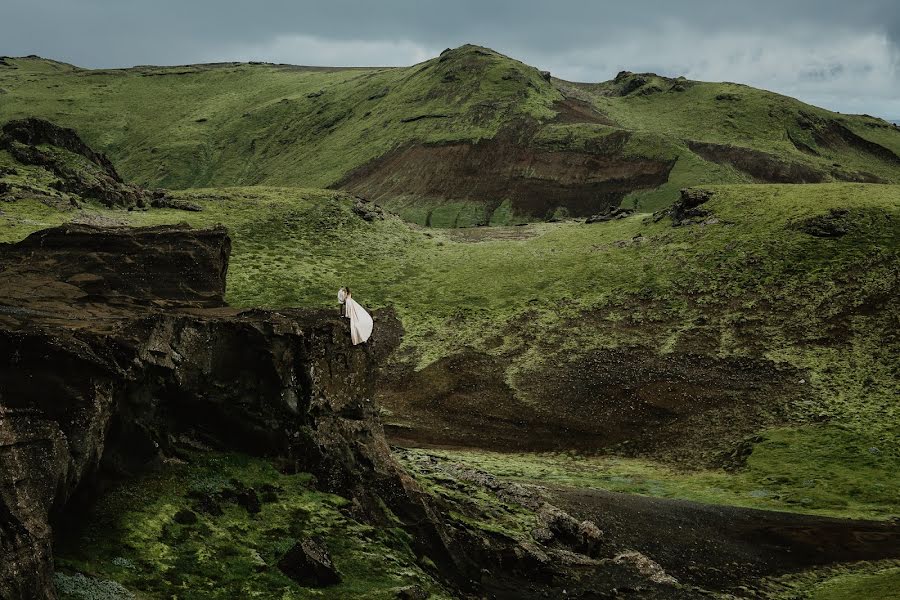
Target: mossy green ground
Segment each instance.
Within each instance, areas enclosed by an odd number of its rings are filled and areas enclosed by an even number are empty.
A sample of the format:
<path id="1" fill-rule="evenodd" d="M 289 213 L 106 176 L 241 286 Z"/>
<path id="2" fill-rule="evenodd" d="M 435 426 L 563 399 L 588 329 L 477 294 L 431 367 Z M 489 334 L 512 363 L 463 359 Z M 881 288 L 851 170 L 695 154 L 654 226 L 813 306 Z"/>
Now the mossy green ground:
<path id="1" fill-rule="evenodd" d="M 186 221 L 196 226 L 226 223 L 235 238 L 226 297 L 237 306 L 330 306 L 336 287 L 349 284 L 366 307 L 395 306 L 407 332 L 400 355 L 422 366 L 467 347 L 511 359 L 507 379 L 515 383 L 516 373 L 540 368 L 546 358 L 594 348 L 634 344 L 655 347 L 662 353 L 696 350 L 696 339 L 707 340 L 701 351 L 725 356 L 758 355 L 801 370 L 808 392 L 786 410 L 791 426 L 768 432 L 752 454 L 749 469 L 736 475 L 667 475 L 661 494 L 840 515 L 883 517 L 898 513 L 900 417 L 898 413 L 897 330 L 900 235 L 900 190 L 897 186 L 832 184 L 803 186 L 719 186 L 705 207 L 718 222 L 673 228 L 667 218 L 655 223 L 646 215 L 594 225 L 571 222 L 460 231 L 421 230 L 392 217 L 369 224 L 352 213 L 352 200 L 339 192 L 277 188 L 243 188 L 183 192 L 178 195 L 205 207 L 199 214 L 173 210 L 115 211 L 89 206 L 82 210 L 60 210 L 32 200 L 0 205 L 0 240 L 15 241 L 35 230 L 75 218 L 136 225 Z M 837 239 L 816 238 L 800 231 L 796 223 L 834 209 L 848 209 L 849 233 Z M 517 335 L 525 318 L 534 338 Z"/>
<path id="2" fill-rule="evenodd" d="M 899 459 L 895 448 L 885 447 L 883 443 L 837 426 L 823 425 L 803 429 L 779 428 L 766 431 L 761 442 L 756 445 L 744 468 L 732 473 L 721 470 L 685 470 L 645 460 L 610 456 L 587 456 L 574 453 L 546 453 L 514 454 L 467 450 L 409 450 L 415 455 L 430 455 L 465 464 L 504 479 L 541 485 L 582 487 L 668 498 L 685 499 L 705 503 L 853 518 L 882 519 L 900 516 L 900 493 L 896 471 Z"/>
<path id="3" fill-rule="evenodd" d="M 99 580 L 116 581 L 140 598 L 283 598 L 396 598 L 396 588 L 416 584 L 440 598 L 448 597 L 417 563 L 409 545 L 409 536 L 401 530 L 363 524 L 346 515 L 346 499 L 312 490 L 308 474 L 282 475 L 266 461 L 235 454 L 196 454 L 188 464 L 171 464 L 118 485 L 100 499 L 83 521 L 73 525 L 56 545 L 56 568 L 64 573 L 77 571 Z M 298 540 L 318 535 L 325 543 L 343 579 L 338 585 L 317 589 L 302 587 L 287 577 L 277 568 L 278 559 Z M 268 499 L 262 494 L 261 512 L 252 514 L 234 502 L 222 502 L 223 515 L 214 516 L 197 510 L 191 493 L 214 493 L 237 486 L 275 490 Z M 194 509 L 198 521 L 184 525 L 174 519 L 177 512 Z M 67 598 L 82 600 L 88 596 L 75 592 Z M 85 584 L 85 594 L 93 587 Z"/>

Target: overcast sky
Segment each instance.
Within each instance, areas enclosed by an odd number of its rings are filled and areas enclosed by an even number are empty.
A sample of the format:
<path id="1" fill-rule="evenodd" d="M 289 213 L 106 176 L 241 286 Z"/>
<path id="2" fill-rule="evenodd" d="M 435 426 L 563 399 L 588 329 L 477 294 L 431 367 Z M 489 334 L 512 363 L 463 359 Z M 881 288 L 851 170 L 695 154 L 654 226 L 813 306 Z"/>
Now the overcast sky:
<path id="1" fill-rule="evenodd" d="M 649 71 L 698 79 L 735 81 L 781 92 L 830 109 L 900 119 L 900 0 L 669 0 L 587 1 L 487 0 L 257 0 L 253 3 L 223 0 L 0 0 L 0 55 L 36 54 L 86 67 L 100 67 L 254 60 L 311 65 L 409 65 L 434 56 L 445 48 L 472 43 L 488 46 L 569 80 L 602 82 L 620 70 Z"/>

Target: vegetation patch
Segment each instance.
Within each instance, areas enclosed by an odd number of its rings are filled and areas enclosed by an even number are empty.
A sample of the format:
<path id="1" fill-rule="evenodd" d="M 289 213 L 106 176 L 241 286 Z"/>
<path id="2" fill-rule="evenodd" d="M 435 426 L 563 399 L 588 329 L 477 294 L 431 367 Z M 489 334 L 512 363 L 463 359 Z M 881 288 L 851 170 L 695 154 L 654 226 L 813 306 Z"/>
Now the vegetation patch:
<path id="1" fill-rule="evenodd" d="M 419 565 L 409 546 L 409 536 L 401 529 L 365 525 L 349 517 L 348 500 L 312 490 L 308 474 L 283 475 L 265 460 L 234 454 L 199 453 L 191 456 L 189 463 L 169 463 L 160 470 L 114 486 L 85 515 L 62 525 L 56 546 L 57 588 L 64 599 L 141 597 L 245 598 L 339 598 L 358 597 L 394 599 L 397 588 L 416 584 L 440 598 L 449 597 Z M 279 560 L 299 541 L 315 537 L 322 540 L 341 575 L 341 583 L 317 589 L 301 587 L 278 568 Z"/>

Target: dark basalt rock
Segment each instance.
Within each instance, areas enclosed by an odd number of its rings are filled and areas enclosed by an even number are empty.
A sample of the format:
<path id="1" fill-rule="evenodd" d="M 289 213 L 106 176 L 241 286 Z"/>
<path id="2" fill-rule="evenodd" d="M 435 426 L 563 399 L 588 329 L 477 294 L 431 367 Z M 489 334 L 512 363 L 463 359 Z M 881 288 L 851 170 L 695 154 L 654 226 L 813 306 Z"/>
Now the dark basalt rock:
<path id="1" fill-rule="evenodd" d="M 183 525 L 192 525 L 197 523 L 198 519 L 197 515 L 192 511 L 185 509 L 179 511 L 174 515 L 173 520 L 177 523 Z"/>
<path id="2" fill-rule="evenodd" d="M 297 543 L 284 555 L 278 563 L 278 568 L 290 578 L 302 585 L 310 587 L 323 587 L 340 583 L 341 577 L 334 564 L 327 549 L 321 540 L 310 538 Z"/>
<path id="3" fill-rule="evenodd" d="M 352 208 L 353 212 L 365 221 L 371 222 L 384 219 L 384 210 L 375 203 L 363 198 L 356 197 Z"/>
<path id="4" fill-rule="evenodd" d="M 697 189 L 682 189 L 680 197 L 669 210 L 662 214 L 667 214 L 671 217 L 673 226 L 679 226 L 691 223 L 698 219 L 704 219 L 709 215 L 709 211 L 699 207 L 712 198 L 713 193 L 707 190 Z"/>
<path id="5" fill-rule="evenodd" d="M 635 213 L 634 209 L 618 207 L 611 207 L 605 212 L 596 214 L 585 220 L 586 225 L 599 222 L 603 222 L 625 218 Z"/>

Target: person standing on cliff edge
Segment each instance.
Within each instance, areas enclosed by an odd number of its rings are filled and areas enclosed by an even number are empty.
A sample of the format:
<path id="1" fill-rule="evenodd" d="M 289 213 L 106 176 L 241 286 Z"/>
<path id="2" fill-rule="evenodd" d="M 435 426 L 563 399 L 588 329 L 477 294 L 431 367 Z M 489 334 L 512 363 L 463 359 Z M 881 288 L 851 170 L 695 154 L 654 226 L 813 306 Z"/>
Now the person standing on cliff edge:
<path id="1" fill-rule="evenodd" d="M 365 309 L 358 303 L 352 299 L 351 292 L 349 287 L 341 287 L 338 292 L 338 300 L 341 305 L 341 316 L 350 319 L 351 339 L 354 345 L 366 342 L 369 338 L 373 330 L 373 319 Z"/>

